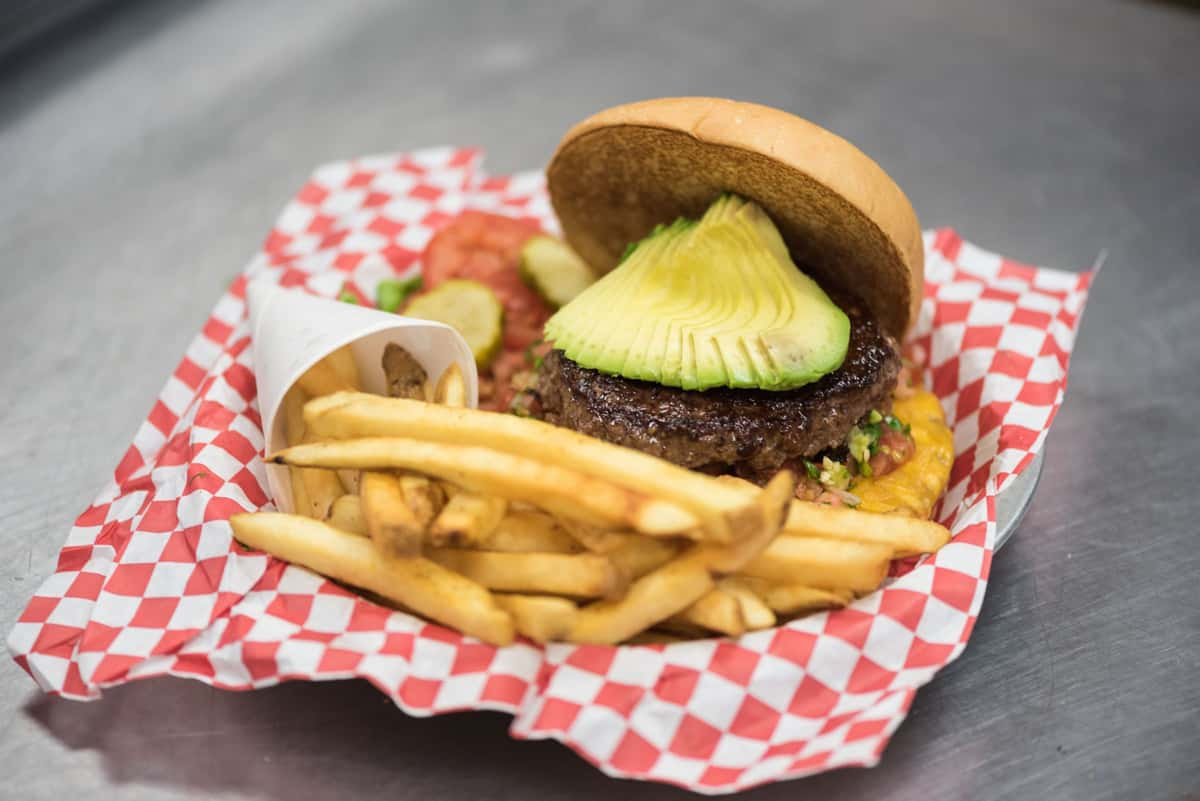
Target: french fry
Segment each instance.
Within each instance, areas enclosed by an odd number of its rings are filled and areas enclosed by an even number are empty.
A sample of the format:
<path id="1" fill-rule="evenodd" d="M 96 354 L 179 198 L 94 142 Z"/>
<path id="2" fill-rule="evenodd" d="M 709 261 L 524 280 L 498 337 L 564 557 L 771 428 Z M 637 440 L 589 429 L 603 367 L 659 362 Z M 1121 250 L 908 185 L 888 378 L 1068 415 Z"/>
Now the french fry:
<path id="1" fill-rule="evenodd" d="M 334 371 L 346 384 L 357 389 L 361 386 L 357 365 L 352 350 L 352 346 L 348 344 L 327 355 L 324 359 Z"/>
<path id="2" fill-rule="evenodd" d="M 810 537 L 783 536 L 777 538 L 758 556 L 747 563 L 741 570 L 744 574 L 787 584 L 801 584 L 824 589 L 847 589 L 857 592 L 869 592 L 875 590 L 885 578 L 891 555 L 891 549 L 883 545 Z"/>
<path id="3" fill-rule="evenodd" d="M 713 572 L 733 573 L 754 559 L 778 536 L 787 504 L 794 491 L 795 479 L 789 471 L 781 471 L 754 500 L 755 517 L 759 522 L 759 529 L 750 531 L 742 540 L 724 546 L 707 543 L 691 544 L 683 554 L 633 582 L 627 594 L 619 600 L 592 603 L 580 609 L 569 638 L 573 642 L 604 644 L 618 643 L 687 608 L 715 587 Z"/>
<path id="4" fill-rule="evenodd" d="M 293 386 L 285 395 L 283 401 L 285 439 L 288 445 L 296 445 L 303 441 L 305 426 L 302 410 L 307 398 L 299 387 Z M 300 514 L 311 515 L 311 508 L 302 476 L 303 468 L 288 467 L 293 509 Z"/>
<path id="5" fill-rule="evenodd" d="M 692 546 L 687 553 L 633 582 L 622 599 L 596 602 L 580 608 L 567 640 L 577 643 L 616 644 L 685 609 L 713 588 L 714 582 L 701 546 Z"/>
<path id="6" fill-rule="evenodd" d="M 360 482 L 361 476 L 360 471 L 351 469 L 342 469 L 336 471 L 338 478 L 347 494 L 358 495 L 360 488 Z"/>
<path id="7" fill-rule="evenodd" d="M 639 578 L 660 567 L 675 557 L 682 549 L 682 544 L 671 540 L 635 535 L 626 535 L 623 544 L 606 554 L 611 561 L 635 579 Z"/>
<path id="8" fill-rule="evenodd" d="M 540 595 L 496 594 L 495 599 L 498 605 L 509 613 L 519 634 L 541 643 L 565 639 L 570 631 L 578 610 L 576 604 L 564 598 Z"/>
<path id="9" fill-rule="evenodd" d="M 793 497 L 796 481 L 791 471 L 784 470 L 776 474 L 754 500 L 760 522 L 758 529 L 742 539 L 726 545 L 704 544 L 700 548 L 711 570 L 719 574 L 731 574 L 740 570 L 749 562 L 759 555 L 776 539 L 781 529 L 789 500 Z"/>
<path id="10" fill-rule="evenodd" d="M 235 537 L 245 544 L 339 581 L 368 590 L 486 642 L 500 646 L 510 644 L 514 638 L 514 626 L 510 615 L 498 606 L 487 589 L 422 557 L 397 557 L 382 553 L 366 538 L 344 532 L 324 523 L 299 516 L 265 512 L 233 515 L 230 520 Z"/>
<path id="11" fill-rule="evenodd" d="M 334 472 L 312 468 L 293 468 L 289 470 L 294 507 L 297 512 L 318 519 L 326 519 L 334 501 L 343 494 L 343 489 Z M 303 417 L 303 406 L 308 397 L 299 386 L 292 386 L 284 397 L 283 404 L 285 438 L 289 445 L 303 442 L 308 437 Z"/>
<path id="12" fill-rule="evenodd" d="M 618 549 L 627 543 L 629 536 L 639 536 L 634 533 L 609 530 L 565 518 L 561 523 L 566 532 L 588 550 L 597 553 L 606 554 Z"/>
<path id="13" fill-rule="evenodd" d="M 731 487 L 748 494 L 758 489 L 757 485 L 746 479 L 735 475 L 727 474 L 723 474 L 714 477 L 714 480 L 729 487 Z"/>
<path id="14" fill-rule="evenodd" d="M 461 491 L 448 501 L 433 521 L 428 533 L 428 541 L 435 546 L 476 547 L 499 523 L 504 516 L 507 508 L 507 503 L 504 498 Z"/>
<path id="15" fill-rule="evenodd" d="M 560 527 L 550 515 L 536 511 L 515 511 L 510 509 L 495 528 L 484 536 L 474 547 L 487 551 L 526 553 L 579 553 L 583 548 Z M 659 539 L 645 538 L 649 542 L 660 543 Z"/>
<path id="16" fill-rule="evenodd" d="M 670 618 L 665 622 L 668 628 L 675 623 L 684 623 L 700 627 L 706 630 L 734 637 L 741 636 L 747 629 L 741 605 L 736 597 L 718 587 L 711 590 L 685 609 Z"/>
<path id="17" fill-rule="evenodd" d="M 829 590 L 798 584 L 788 584 L 765 582 L 761 585 L 755 585 L 755 592 L 771 610 L 780 615 L 793 616 L 828 609 L 839 608 L 847 605 L 853 598 L 853 594 L 846 590 Z"/>
<path id="18" fill-rule="evenodd" d="M 882 544 L 893 549 L 893 559 L 937 551 L 952 538 L 947 529 L 934 521 L 893 514 L 883 514 L 799 500 L 792 500 L 782 533 L 789 535 L 831 538 Z M 731 476 L 719 476 L 719 481 L 747 492 L 753 491 L 756 487 L 746 480 Z"/>
<path id="19" fill-rule="evenodd" d="M 679 548 L 666 543 L 652 550 L 645 537 L 632 532 L 611 531 L 571 521 L 563 521 L 563 527 L 590 551 L 607 554 L 612 558 L 625 563 L 635 578 L 653 569 L 670 557 L 662 555 L 677 552 Z M 753 555 L 762 550 L 778 530 L 777 523 L 774 529 L 769 526 L 762 527 L 757 539 L 753 537 L 742 540 L 732 546 L 712 546 L 713 561 L 712 568 L 718 572 L 734 572 Z M 789 473 L 777 478 L 768 490 L 758 494 L 757 502 L 761 508 L 764 518 L 778 519 L 794 488 L 794 482 Z M 641 567 L 648 563 L 655 563 L 648 567 Z"/>
<path id="20" fill-rule="evenodd" d="M 387 473 L 369 471 L 363 473 L 361 481 L 361 512 L 369 535 L 381 551 L 402 555 L 413 555 L 420 552 L 424 531 L 406 503 L 398 477 Z"/>
<path id="21" fill-rule="evenodd" d="M 386 343 L 382 354 L 381 363 L 386 384 L 386 394 L 390 396 L 416 399 L 422 401 L 429 401 L 430 384 L 426 370 L 411 352 L 394 342 Z"/>
<path id="22" fill-rule="evenodd" d="M 622 595 L 630 578 L 604 557 L 593 554 L 544 554 L 492 552 L 449 548 L 432 548 L 427 552 L 430 559 L 492 590 L 520 593 L 562 595 L 583 598 L 614 597 Z"/>
<path id="23" fill-rule="evenodd" d="M 370 438 L 298 445 L 273 455 L 272 462 L 301 466 L 335 468 L 354 467 L 369 470 L 403 469 L 415 471 L 455 483 L 479 493 L 532 503 L 560 517 L 609 528 L 629 528 L 650 535 L 673 535 L 695 530 L 699 522 L 695 515 L 677 504 L 559 466 L 486 448 L 398 438 Z"/>
<path id="24" fill-rule="evenodd" d="M 289 468 L 289 475 L 292 494 L 293 506 L 296 513 L 312 517 L 312 507 L 309 500 L 303 477 L 304 468 L 293 468 Z"/>
<path id="25" fill-rule="evenodd" d="M 357 387 L 344 378 L 330 362 L 328 357 L 314 364 L 297 379 L 297 385 L 311 398 L 317 398 L 347 391 L 355 391 Z"/>
<path id="26" fill-rule="evenodd" d="M 791 503 L 783 534 L 789 535 L 832 538 L 885 545 L 891 549 L 893 558 L 898 558 L 937 551 L 950 540 L 950 533 L 945 527 L 933 521 L 897 515 L 874 513 L 796 500 Z"/>
<path id="27" fill-rule="evenodd" d="M 467 406 L 467 390 L 465 380 L 460 366 L 455 362 L 445 369 L 439 378 L 433 394 L 433 402 L 447 406 L 461 408 Z"/>
<path id="28" fill-rule="evenodd" d="M 363 536 L 369 536 L 365 520 L 362 513 L 360 496 L 347 494 L 338 498 L 333 504 L 328 521 L 330 525 L 343 531 Z"/>
<path id="29" fill-rule="evenodd" d="M 534 419 L 469 409 L 460 409 L 358 393 L 313 399 L 305 409 L 306 422 L 324 438 L 402 437 L 449 444 L 466 441 L 515 456 L 536 453 L 560 467 L 600 479 L 619 486 L 651 495 L 691 511 L 704 525 L 710 538 L 726 543 L 760 527 L 759 510 L 752 502 L 757 492 L 718 481 L 657 458 Z"/>
<path id="30" fill-rule="evenodd" d="M 445 504 L 445 495 L 440 485 L 424 476 L 408 474 L 399 475 L 399 481 L 405 501 L 417 522 L 423 528 L 428 527 L 442 510 Z"/>
<path id="31" fill-rule="evenodd" d="M 335 501 L 344 494 L 344 489 L 335 472 L 330 470 L 312 469 L 301 469 L 301 476 L 305 489 L 308 505 L 309 516 L 318 519 L 326 519 Z"/>
<path id="32" fill-rule="evenodd" d="M 753 631 L 771 628 L 776 624 L 776 616 L 774 612 L 753 590 L 744 580 L 736 577 L 727 577 L 717 582 L 718 589 L 737 599 L 746 626 L 746 630 Z"/>

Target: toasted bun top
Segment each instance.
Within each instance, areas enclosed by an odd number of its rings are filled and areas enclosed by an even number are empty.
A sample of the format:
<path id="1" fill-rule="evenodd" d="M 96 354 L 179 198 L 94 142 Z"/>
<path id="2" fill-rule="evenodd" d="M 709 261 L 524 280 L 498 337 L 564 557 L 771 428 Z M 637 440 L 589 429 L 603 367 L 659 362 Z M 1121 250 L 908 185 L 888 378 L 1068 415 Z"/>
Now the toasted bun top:
<path id="1" fill-rule="evenodd" d="M 923 249 L 919 222 L 905 194 L 877 164 L 844 139 L 794 115 L 770 107 L 718 98 L 685 97 L 650 100 L 614 107 L 587 118 L 565 134 L 547 169 L 549 195 L 568 242 L 588 263 L 605 272 L 616 265 L 626 245 L 645 236 L 654 226 L 683 216 L 697 219 L 721 192 L 733 192 L 762 206 L 779 228 L 797 264 L 828 289 L 849 291 L 863 300 L 886 331 L 900 339 L 916 320 L 923 289 Z"/>

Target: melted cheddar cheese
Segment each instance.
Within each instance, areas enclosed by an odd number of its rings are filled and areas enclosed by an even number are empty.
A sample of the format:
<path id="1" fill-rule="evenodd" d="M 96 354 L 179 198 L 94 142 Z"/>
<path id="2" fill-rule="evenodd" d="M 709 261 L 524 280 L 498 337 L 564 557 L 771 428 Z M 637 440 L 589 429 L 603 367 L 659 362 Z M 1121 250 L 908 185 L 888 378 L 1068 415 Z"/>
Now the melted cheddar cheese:
<path id="1" fill-rule="evenodd" d="M 860 510 L 929 518 L 934 505 L 946 487 L 954 457 L 953 438 L 937 397 L 925 389 L 917 389 L 912 396 L 894 401 L 892 415 L 911 426 L 911 434 L 915 444 L 915 453 L 897 469 L 881 477 L 870 478 L 860 477 L 854 482 L 851 492 L 861 499 Z"/>

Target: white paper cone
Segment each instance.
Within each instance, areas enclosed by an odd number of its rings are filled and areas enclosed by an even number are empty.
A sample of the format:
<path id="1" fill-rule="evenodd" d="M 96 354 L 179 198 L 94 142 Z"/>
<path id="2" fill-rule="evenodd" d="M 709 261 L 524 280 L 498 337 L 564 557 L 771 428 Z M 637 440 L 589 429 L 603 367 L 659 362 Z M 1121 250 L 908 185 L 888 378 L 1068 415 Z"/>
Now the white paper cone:
<path id="1" fill-rule="evenodd" d="M 299 377 L 315 363 L 344 345 L 351 344 L 363 391 L 386 395 L 386 382 L 380 362 L 386 344 L 394 342 L 408 350 L 434 380 L 453 362 L 459 365 L 465 376 L 469 406 L 476 407 L 478 395 L 477 373 L 471 350 L 458 332 L 443 323 L 404 317 L 340 301 L 334 301 L 286 289 L 267 281 L 254 281 L 246 288 L 258 398 L 266 439 L 266 453 L 272 453 L 286 446 L 282 420 L 278 413 L 284 396 Z M 267 464 L 268 486 L 275 504 L 281 511 L 293 511 L 290 481 L 285 467 Z"/>

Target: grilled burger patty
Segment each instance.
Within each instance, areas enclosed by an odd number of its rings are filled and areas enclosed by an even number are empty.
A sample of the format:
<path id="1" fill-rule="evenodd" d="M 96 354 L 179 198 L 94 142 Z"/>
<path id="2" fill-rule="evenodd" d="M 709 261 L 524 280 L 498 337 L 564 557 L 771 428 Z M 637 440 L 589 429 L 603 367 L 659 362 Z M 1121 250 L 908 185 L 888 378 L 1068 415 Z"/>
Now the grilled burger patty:
<path id="1" fill-rule="evenodd" d="M 850 428 L 873 409 L 888 412 L 901 364 L 897 342 L 883 333 L 858 304 L 838 302 L 852 321 L 848 352 L 841 368 L 806 386 L 784 392 L 721 388 L 695 392 L 601 373 L 577 365 L 555 349 L 546 356 L 539 371 L 537 387 L 545 420 L 580 432 L 656 455 L 688 468 L 738 473 L 751 478 L 767 477 L 791 460 L 812 457 L 824 450 L 842 445 Z"/>

